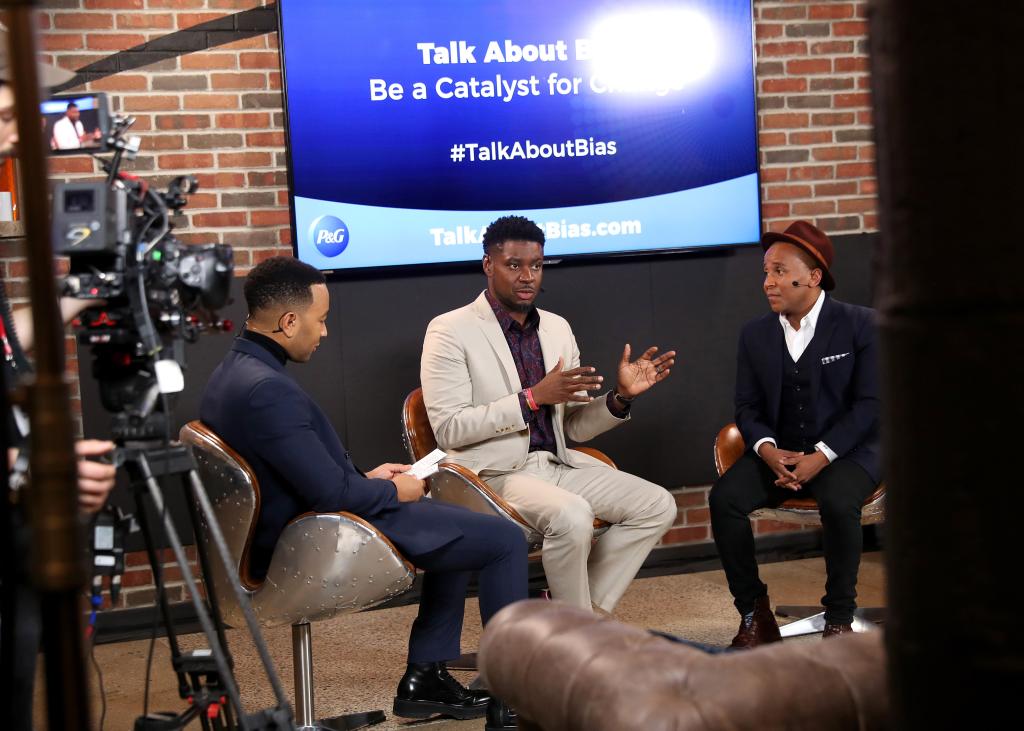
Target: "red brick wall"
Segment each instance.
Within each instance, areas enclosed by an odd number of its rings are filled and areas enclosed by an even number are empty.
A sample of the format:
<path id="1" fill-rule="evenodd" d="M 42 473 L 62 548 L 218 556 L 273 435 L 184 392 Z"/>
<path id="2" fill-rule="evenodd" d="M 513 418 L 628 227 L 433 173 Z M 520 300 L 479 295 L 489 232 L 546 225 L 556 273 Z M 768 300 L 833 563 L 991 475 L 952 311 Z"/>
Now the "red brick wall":
<path id="1" fill-rule="evenodd" d="M 276 32 L 165 60 L 107 77 L 80 88 L 108 92 L 116 110 L 137 117 L 132 131 L 143 137 L 139 157 L 125 168 L 163 180 L 182 173 L 196 173 L 201 187 L 178 222 L 182 239 L 189 243 L 225 242 L 233 245 L 240 274 L 266 256 L 291 252 L 286 186 L 281 79 Z M 256 0 L 67 0 L 46 3 L 40 18 L 42 32 L 41 45 L 58 65 L 75 71 L 117 52 L 246 9 L 271 3 Z M 89 158 L 64 157 L 50 163 L 55 176 L 80 177 L 98 172 Z"/>
<path id="2" fill-rule="evenodd" d="M 866 2 L 774 2 L 755 2 L 757 50 L 757 70 L 763 215 L 769 229 L 778 230 L 797 218 L 809 219 L 828 232 L 856 232 L 877 229 L 877 204 L 866 37 Z"/>
<path id="3" fill-rule="evenodd" d="M 276 34 L 270 33 L 120 73 L 89 84 L 86 88 L 109 92 L 117 109 L 137 116 L 135 131 L 143 137 L 142 152 L 129 168 L 162 182 L 177 174 L 196 172 L 202 185 L 181 218 L 181 239 L 194 243 L 222 242 L 234 245 L 239 274 L 267 256 L 290 252 L 280 74 Z M 805 0 L 757 0 L 754 4 L 756 22 L 757 82 L 765 227 L 778 230 L 797 218 L 807 218 L 831 233 L 850 233 L 877 228 L 869 79 L 866 52 L 866 2 L 809 2 Z M 42 46 L 57 64 L 76 71 L 113 53 L 195 25 L 267 3 L 263 0 L 50 0 L 39 15 Z M 684 488 L 676 494 L 681 516 L 665 542 L 700 542 L 711 540 L 705 488 Z M 24 294 L 24 272 L 15 243 L 0 243 L 3 271 L 16 297 Z M 55 176 L 84 177 L 98 173 L 92 161 L 85 158 L 61 158 L 50 163 Z M 761 533 L 786 527 L 764 523 Z M 124 593 L 148 591 L 141 582 Z M 69 371 L 78 367 L 71 346 Z"/>

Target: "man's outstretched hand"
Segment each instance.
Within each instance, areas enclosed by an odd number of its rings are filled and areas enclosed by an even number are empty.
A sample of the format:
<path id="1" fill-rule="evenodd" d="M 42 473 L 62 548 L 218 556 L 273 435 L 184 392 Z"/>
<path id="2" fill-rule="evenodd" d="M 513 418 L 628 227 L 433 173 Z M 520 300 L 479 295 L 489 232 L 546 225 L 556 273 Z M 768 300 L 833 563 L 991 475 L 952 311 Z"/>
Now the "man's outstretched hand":
<path id="1" fill-rule="evenodd" d="M 571 402 L 588 402 L 592 400 L 592 396 L 577 394 L 581 391 L 599 390 L 604 377 L 596 375 L 594 367 L 579 367 L 563 371 L 564 359 L 560 357 L 554 368 L 546 374 L 544 378 L 532 387 L 532 394 L 535 401 L 538 405 L 550 405 Z"/>
<path id="2" fill-rule="evenodd" d="M 625 398 L 630 399 L 642 394 L 654 385 L 668 377 L 675 362 L 676 351 L 669 351 L 654 358 L 658 347 L 650 347 L 638 358 L 631 362 L 631 346 L 626 343 L 618 369 L 618 384 L 616 388 L 617 392 Z"/>

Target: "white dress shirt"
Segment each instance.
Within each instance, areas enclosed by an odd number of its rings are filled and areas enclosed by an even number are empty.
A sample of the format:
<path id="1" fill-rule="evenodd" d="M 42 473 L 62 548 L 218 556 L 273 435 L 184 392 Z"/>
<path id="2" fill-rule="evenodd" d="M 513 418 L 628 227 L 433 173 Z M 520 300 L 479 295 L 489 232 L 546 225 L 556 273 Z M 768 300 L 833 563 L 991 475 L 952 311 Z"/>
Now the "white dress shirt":
<path id="1" fill-rule="evenodd" d="M 779 319 L 784 335 L 787 349 L 793 361 L 798 361 L 811 341 L 814 335 L 817 321 L 825 299 L 825 293 L 822 291 L 811 309 L 800 321 L 799 329 L 794 328 L 784 314 L 779 314 Z M 830 463 L 838 457 L 823 441 L 819 441 L 814 447 L 824 454 Z M 769 442 L 777 446 L 775 438 L 767 437 L 757 441 L 754 446 L 755 454 L 763 443 Z"/>
<path id="2" fill-rule="evenodd" d="M 54 124 L 52 136 L 52 145 L 54 149 L 62 150 L 69 149 L 77 149 L 81 148 L 80 136 L 84 134 L 84 127 L 81 121 L 73 122 L 67 116 L 63 117 Z"/>

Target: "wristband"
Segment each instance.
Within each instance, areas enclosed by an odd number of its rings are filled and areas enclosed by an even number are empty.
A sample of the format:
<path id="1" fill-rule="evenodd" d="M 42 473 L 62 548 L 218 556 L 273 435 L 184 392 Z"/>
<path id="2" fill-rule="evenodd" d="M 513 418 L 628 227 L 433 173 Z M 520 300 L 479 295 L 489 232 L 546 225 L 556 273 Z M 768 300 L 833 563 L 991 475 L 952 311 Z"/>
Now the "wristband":
<path id="1" fill-rule="evenodd" d="M 536 402 L 533 396 L 531 388 L 527 388 L 523 391 L 528 407 L 533 411 L 538 411 L 540 408 Z"/>
<path id="2" fill-rule="evenodd" d="M 635 397 L 629 398 L 624 397 L 618 393 L 617 389 L 613 391 L 613 398 L 621 403 L 626 404 L 631 404 L 635 399 Z"/>

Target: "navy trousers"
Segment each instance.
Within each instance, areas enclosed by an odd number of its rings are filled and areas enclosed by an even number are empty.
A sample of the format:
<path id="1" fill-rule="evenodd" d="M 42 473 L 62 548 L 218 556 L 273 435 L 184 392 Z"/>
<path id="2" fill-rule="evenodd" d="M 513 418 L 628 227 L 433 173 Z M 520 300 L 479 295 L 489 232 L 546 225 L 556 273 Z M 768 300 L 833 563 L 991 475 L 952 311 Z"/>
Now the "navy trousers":
<path id="1" fill-rule="evenodd" d="M 462 532 L 462 537 L 438 549 L 425 554 L 406 556 L 417 568 L 424 570 L 423 589 L 418 615 L 411 630 L 407 662 L 423 663 L 453 660 L 461 655 L 460 643 L 467 588 L 472 572 L 479 572 L 479 603 L 482 622 L 485 626 L 494 614 L 507 605 L 527 597 L 527 545 L 521 527 L 502 517 L 479 514 L 457 506 L 435 503 L 437 511 L 446 511 L 446 517 L 454 521 Z"/>

